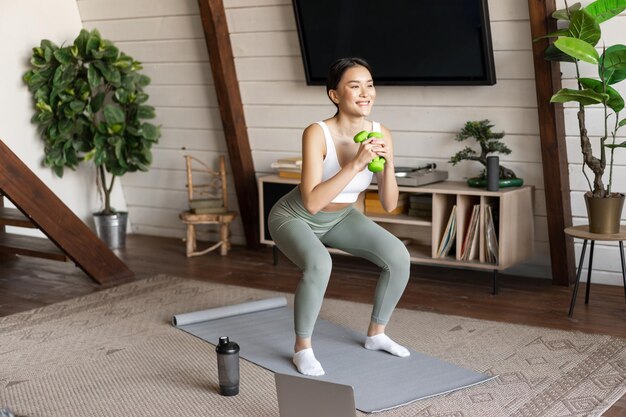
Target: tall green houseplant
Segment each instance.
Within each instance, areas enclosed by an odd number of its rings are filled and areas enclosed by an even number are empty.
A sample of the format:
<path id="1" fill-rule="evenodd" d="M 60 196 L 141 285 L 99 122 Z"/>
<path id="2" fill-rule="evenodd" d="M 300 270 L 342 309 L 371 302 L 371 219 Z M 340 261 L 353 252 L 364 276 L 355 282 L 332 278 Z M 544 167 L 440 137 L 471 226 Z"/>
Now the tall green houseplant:
<path id="1" fill-rule="evenodd" d="M 36 111 L 32 119 L 37 125 L 45 143 L 43 164 L 51 167 L 58 176 L 62 177 L 65 167 L 75 169 L 81 161 L 93 161 L 97 171 L 97 186 L 105 206 L 99 214 L 116 214 L 115 209 L 111 205 L 111 194 L 116 178 L 130 172 L 147 170 L 152 161 L 151 148 L 160 138 L 160 128 L 144 120 L 155 118 L 154 108 L 146 104 L 148 96 L 143 89 L 151 82 L 148 77 L 137 72 L 143 68 L 140 63 L 122 52 L 109 40 L 102 39 L 98 31 L 94 29 L 90 32 L 83 29 L 71 45 L 59 47 L 49 40 L 42 40 L 40 46 L 33 48 L 30 70 L 25 73 L 24 79 L 33 95 Z"/>
<path id="2" fill-rule="evenodd" d="M 626 9 L 626 0 L 598 0 L 583 8 L 579 2 L 571 6 L 566 3 L 566 8 L 555 12 L 552 17 L 560 22 L 561 29 L 547 36 L 559 38 L 546 49 L 545 56 L 548 60 L 574 63 L 576 73 L 577 88 L 563 88 L 551 97 L 552 103 L 578 102 L 577 115 L 581 149 L 584 161 L 583 170 L 593 197 L 602 198 L 614 196 L 613 187 L 613 173 L 614 153 L 617 148 L 626 148 L 626 142 L 617 143 L 617 131 L 626 124 L 626 119 L 620 118 L 620 113 L 624 108 L 624 100 L 613 86 L 626 78 L 626 46 L 621 44 L 608 46 L 602 42 L 600 24 L 613 18 Z M 600 105 L 602 109 L 603 133 L 599 140 L 599 157 L 593 155 L 592 148 L 586 125 L 589 115 L 586 111 L 586 107 L 591 105 Z M 580 76 L 582 63 L 596 66 L 597 76 L 593 78 Z M 584 169 L 586 165 L 593 173 L 593 185 Z M 604 175 L 608 164 L 608 182 L 604 184 Z"/>

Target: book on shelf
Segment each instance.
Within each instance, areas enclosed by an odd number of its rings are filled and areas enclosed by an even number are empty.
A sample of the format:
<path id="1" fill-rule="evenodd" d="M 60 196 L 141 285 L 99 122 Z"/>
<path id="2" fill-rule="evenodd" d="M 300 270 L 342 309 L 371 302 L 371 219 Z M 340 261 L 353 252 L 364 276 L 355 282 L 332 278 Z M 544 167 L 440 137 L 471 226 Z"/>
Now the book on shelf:
<path id="1" fill-rule="evenodd" d="M 485 208 L 485 259 L 487 262 L 497 264 L 498 262 L 498 241 L 496 233 L 496 226 L 494 222 L 494 217 L 492 212 L 492 208 L 489 204 Z"/>
<path id="2" fill-rule="evenodd" d="M 276 163 L 283 164 L 291 164 L 299 166 L 303 165 L 302 164 L 302 157 L 300 156 L 292 156 L 294 157 L 290 157 L 280 158 L 276 160 Z"/>
<path id="3" fill-rule="evenodd" d="M 404 206 L 399 206 L 390 212 L 387 212 L 382 206 L 382 204 L 380 207 L 374 206 L 367 206 L 366 204 L 365 209 L 365 214 L 370 215 L 396 215 L 403 214 L 405 209 Z"/>
<path id="4" fill-rule="evenodd" d="M 289 171 L 300 172 L 301 170 L 301 165 L 289 164 L 274 162 L 269 166 L 273 169 L 280 170 L 285 170 Z"/>
<path id="5" fill-rule="evenodd" d="M 432 218 L 432 210 L 430 209 L 421 209 L 410 207 L 409 208 L 407 214 L 412 217 L 414 217 L 428 219 Z"/>
<path id="6" fill-rule="evenodd" d="M 279 158 L 269 166 L 272 168 L 280 171 L 295 172 L 301 172 L 302 166 L 302 159 L 299 155 L 294 157 Z"/>
<path id="7" fill-rule="evenodd" d="M 443 258 L 447 256 L 451 249 L 454 244 L 455 239 L 456 235 L 456 204 L 452 208 L 449 218 L 438 248 L 437 255 L 438 258 Z"/>
<path id="8" fill-rule="evenodd" d="M 411 194 L 409 198 L 411 208 L 426 209 L 432 209 L 432 195 L 416 194 Z"/>
<path id="9" fill-rule="evenodd" d="M 398 203 L 395 209 L 388 213 L 384 208 L 376 192 L 366 192 L 364 203 L 364 210 L 366 214 L 385 215 L 396 215 L 404 213 L 408 199 L 407 198 L 406 193 L 400 193 L 398 199 Z"/>
<path id="10" fill-rule="evenodd" d="M 366 202 L 369 201 L 375 200 L 376 201 L 380 201 L 378 193 L 378 191 L 367 191 L 365 194 L 365 198 Z M 398 196 L 398 203 L 401 203 L 406 204 L 409 200 L 409 193 L 401 192 Z"/>
<path id="11" fill-rule="evenodd" d="M 461 250 L 461 260 L 475 260 L 478 256 L 479 237 L 480 219 L 480 205 L 476 204 L 473 207 L 469 223 L 465 233 Z"/>
<path id="12" fill-rule="evenodd" d="M 301 179 L 301 172 L 287 171 L 283 170 L 279 170 L 279 177 L 286 178 Z"/>

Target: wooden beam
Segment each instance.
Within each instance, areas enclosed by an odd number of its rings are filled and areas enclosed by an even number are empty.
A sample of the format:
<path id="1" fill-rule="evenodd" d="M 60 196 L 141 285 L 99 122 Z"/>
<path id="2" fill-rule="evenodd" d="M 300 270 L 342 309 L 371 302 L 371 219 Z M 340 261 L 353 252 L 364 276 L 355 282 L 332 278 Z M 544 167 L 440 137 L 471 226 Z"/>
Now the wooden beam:
<path id="1" fill-rule="evenodd" d="M 548 44 L 547 38 L 533 43 L 533 55 L 541 145 L 543 172 L 551 262 L 553 284 L 567 286 L 575 281 L 575 258 L 573 240 L 564 236 L 564 229 L 572 224 L 567 153 L 566 149 L 563 106 L 559 104 L 549 104 L 550 97 L 561 88 L 561 78 L 559 62 L 551 62 L 544 59 L 544 52 Z M 556 30 L 555 20 L 549 17 L 556 9 L 555 0 L 528 0 L 531 31 L 531 37 L 535 39 Z"/>
<path id="2" fill-rule="evenodd" d="M 0 191 L 23 213 L 62 251 L 80 267 L 83 271 L 100 284 L 108 284 L 133 277 L 133 272 L 96 236 L 92 230 L 82 222 L 0 139 Z"/>
<path id="3" fill-rule="evenodd" d="M 242 220 L 248 248 L 260 248 L 259 229 L 259 223 L 258 192 L 254 167 L 247 132 L 242 101 L 235 69 L 234 61 L 224 6 L 222 0 L 198 0 L 204 33 L 223 126 L 239 205 L 240 215 Z"/>

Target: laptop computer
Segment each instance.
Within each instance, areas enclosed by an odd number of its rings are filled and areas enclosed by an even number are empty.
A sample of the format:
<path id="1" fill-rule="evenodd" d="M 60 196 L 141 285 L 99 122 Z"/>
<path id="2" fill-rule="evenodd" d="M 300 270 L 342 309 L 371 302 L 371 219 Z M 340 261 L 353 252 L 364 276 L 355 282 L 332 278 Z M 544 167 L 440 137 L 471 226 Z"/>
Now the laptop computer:
<path id="1" fill-rule="evenodd" d="M 351 386 L 298 376 L 276 373 L 275 378 L 280 417 L 356 417 L 356 411 L 353 387 Z"/>

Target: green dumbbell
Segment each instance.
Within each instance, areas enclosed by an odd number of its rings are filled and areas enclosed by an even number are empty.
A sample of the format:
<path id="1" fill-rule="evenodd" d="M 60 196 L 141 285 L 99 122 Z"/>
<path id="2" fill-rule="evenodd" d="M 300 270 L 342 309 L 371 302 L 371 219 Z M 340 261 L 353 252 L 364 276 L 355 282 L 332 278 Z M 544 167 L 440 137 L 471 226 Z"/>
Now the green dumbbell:
<path id="1" fill-rule="evenodd" d="M 358 133 L 354 136 L 354 140 L 356 143 L 360 143 L 368 139 L 373 138 L 383 138 L 383 134 L 379 132 L 370 132 L 365 130 Z M 376 173 L 377 172 L 381 172 L 384 168 L 385 162 L 386 162 L 384 158 L 377 155 L 368 165 L 368 169 L 372 172 Z"/>

